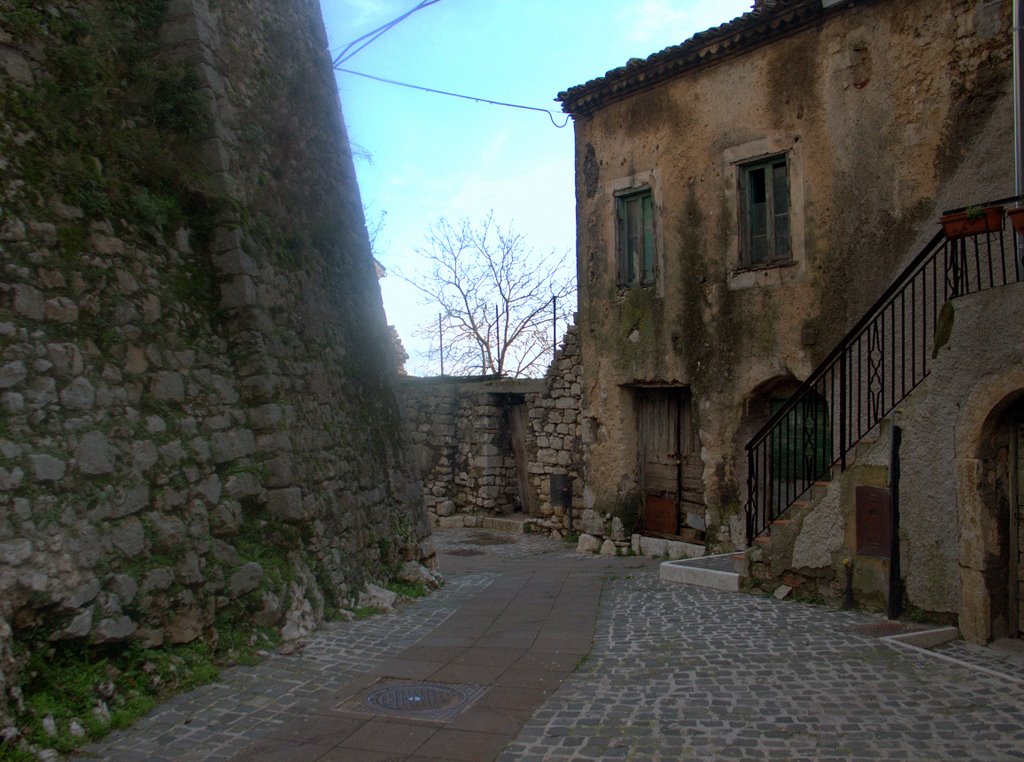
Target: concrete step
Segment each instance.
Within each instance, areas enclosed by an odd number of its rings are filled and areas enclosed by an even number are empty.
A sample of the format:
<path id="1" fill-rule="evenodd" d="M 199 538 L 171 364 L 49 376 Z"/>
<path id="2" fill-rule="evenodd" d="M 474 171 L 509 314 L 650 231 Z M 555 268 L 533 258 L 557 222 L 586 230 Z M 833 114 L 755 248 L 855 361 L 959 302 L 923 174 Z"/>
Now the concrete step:
<path id="1" fill-rule="evenodd" d="M 740 575 L 735 571 L 734 552 L 726 554 L 663 562 L 659 568 L 659 576 L 662 580 L 710 588 L 722 591 L 735 592 L 739 590 Z"/>
<path id="2" fill-rule="evenodd" d="M 525 533 L 524 527 L 526 522 L 529 517 L 523 514 L 517 514 L 515 515 L 498 517 L 494 516 L 482 517 L 481 522 L 482 528 L 509 532 L 519 534 Z"/>

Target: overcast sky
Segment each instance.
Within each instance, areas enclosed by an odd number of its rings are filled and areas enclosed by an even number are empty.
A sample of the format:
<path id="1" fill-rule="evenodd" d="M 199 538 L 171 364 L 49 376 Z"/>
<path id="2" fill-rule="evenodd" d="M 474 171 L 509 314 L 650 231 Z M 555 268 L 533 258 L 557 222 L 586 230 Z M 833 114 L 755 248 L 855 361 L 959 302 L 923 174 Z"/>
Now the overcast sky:
<path id="1" fill-rule="evenodd" d="M 419 325 L 436 320 L 436 311 L 422 304 L 417 292 L 394 275 L 395 270 L 414 274 L 428 228 L 440 218 L 479 220 L 492 209 L 499 224 L 514 224 L 535 250 L 559 252 L 572 261 L 575 243 L 572 123 L 559 130 L 545 114 L 481 104 L 397 87 L 339 72 L 337 79 L 350 139 L 357 154 L 356 167 L 364 206 L 371 223 L 384 214 L 384 227 L 376 243 L 377 257 L 392 274 L 381 282 L 385 308 L 411 356 L 406 368 L 415 375 L 436 375 L 439 367 L 426 359 L 426 345 L 412 334 Z M 559 92 L 602 75 L 636 57 L 642 58 L 750 10 L 751 0 L 634 0 L 441 0 L 409 17 L 345 64 L 353 70 L 436 89 L 552 110 L 557 124 L 565 120 L 553 100 Z M 418 0 L 321 0 L 332 51 L 411 9 Z"/>

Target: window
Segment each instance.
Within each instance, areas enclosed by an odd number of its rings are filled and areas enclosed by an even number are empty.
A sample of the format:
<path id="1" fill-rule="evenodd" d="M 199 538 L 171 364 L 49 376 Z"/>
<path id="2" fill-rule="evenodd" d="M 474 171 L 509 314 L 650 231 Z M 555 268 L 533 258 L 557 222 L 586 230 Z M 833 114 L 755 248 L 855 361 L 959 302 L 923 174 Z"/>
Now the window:
<path id="1" fill-rule="evenodd" d="M 618 281 L 621 286 L 641 286 L 655 284 L 655 244 L 652 195 L 650 189 L 616 197 L 617 227 L 617 253 Z"/>
<path id="2" fill-rule="evenodd" d="M 790 226 L 790 197 L 788 164 L 786 155 L 782 155 L 766 160 L 741 166 L 739 173 L 739 183 L 742 235 L 741 266 L 752 268 L 783 264 L 792 261 Z"/>

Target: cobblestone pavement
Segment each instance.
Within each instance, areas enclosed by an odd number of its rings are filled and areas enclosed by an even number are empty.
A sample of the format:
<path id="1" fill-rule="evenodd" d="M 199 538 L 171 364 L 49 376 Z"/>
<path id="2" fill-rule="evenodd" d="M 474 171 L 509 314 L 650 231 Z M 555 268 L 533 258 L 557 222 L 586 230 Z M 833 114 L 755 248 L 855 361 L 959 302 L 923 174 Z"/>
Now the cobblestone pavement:
<path id="1" fill-rule="evenodd" d="M 80 759 L 155 760 L 281 759 L 286 760 L 517 760 L 862 760 L 1024 760 L 1024 674 L 1015 655 L 955 642 L 935 654 L 857 632 L 854 628 L 880 620 L 869 615 L 662 582 L 650 560 L 579 556 L 559 542 L 536 536 L 467 529 L 438 532 L 437 543 L 449 583 L 433 595 L 369 620 L 329 624 L 309 638 L 300 654 L 274 655 L 258 666 L 227 669 L 219 681 L 166 702 L 132 727 L 86 749 Z M 567 608 L 539 606 L 539 602 L 604 577 L 592 648 L 575 672 L 519 705 L 532 689 L 521 687 L 514 703 L 497 700 L 514 694 L 516 681 L 495 677 L 493 706 L 478 713 L 490 726 L 474 727 L 471 709 L 451 725 L 359 721 L 337 712 L 338 701 L 383 673 L 425 666 L 426 655 L 449 663 L 428 665 L 477 683 L 492 654 L 514 658 L 516 632 L 507 629 L 509 612 L 492 614 L 495 626 L 479 631 L 505 638 L 504 647 L 476 639 L 474 648 L 487 659 L 466 659 L 462 648 L 475 616 L 501 595 L 518 602 L 531 586 L 537 590 L 526 619 L 546 618 L 546 629 L 562 627 Z M 559 575 L 566 585 L 544 582 Z"/>
<path id="2" fill-rule="evenodd" d="M 593 649 L 588 659 L 533 716 L 499 759 L 503 762 L 535 760 L 814 760 L 825 759 L 906 760 L 1024 760 L 1024 685 L 992 650 L 958 644 L 951 653 L 972 652 L 975 664 L 1009 674 L 999 676 L 922 651 L 853 632 L 851 628 L 877 620 L 863 614 L 660 582 L 653 573 L 618 577 L 607 582 Z"/>
<path id="3" fill-rule="evenodd" d="M 979 668 L 1013 676 L 1024 685 L 1024 639 L 998 641 L 987 647 L 956 640 L 935 648 L 934 652 L 974 666 Z"/>

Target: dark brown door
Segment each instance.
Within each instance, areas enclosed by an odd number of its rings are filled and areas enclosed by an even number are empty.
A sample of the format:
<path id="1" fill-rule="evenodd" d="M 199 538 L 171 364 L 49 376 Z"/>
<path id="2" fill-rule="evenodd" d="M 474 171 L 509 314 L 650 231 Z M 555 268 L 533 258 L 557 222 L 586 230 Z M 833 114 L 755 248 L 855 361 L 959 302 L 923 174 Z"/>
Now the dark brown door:
<path id="1" fill-rule="evenodd" d="M 535 500 L 528 469 L 528 461 L 526 451 L 526 432 L 529 426 L 528 411 L 527 406 L 521 402 L 510 406 L 507 410 L 511 433 L 512 446 L 516 467 L 517 485 L 520 509 L 528 516 L 539 516 L 539 509 Z"/>
<path id="2" fill-rule="evenodd" d="M 664 388 L 660 389 L 643 389 L 638 391 L 638 411 L 641 483 L 643 498 L 643 528 L 648 531 L 677 535 L 688 525 L 687 515 L 703 517 L 702 467 L 692 420 L 689 390 L 684 388 Z"/>

